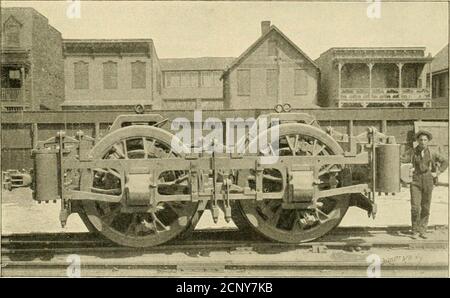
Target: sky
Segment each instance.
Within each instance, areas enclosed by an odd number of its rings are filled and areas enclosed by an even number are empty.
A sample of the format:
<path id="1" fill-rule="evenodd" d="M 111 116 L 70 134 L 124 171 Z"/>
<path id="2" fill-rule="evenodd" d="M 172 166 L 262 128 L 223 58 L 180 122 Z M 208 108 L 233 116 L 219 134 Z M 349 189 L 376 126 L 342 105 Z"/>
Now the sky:
<path id="1" fill-rule="evenodd" d="M 365 0 L 355 3 L 317 2 L 225 2 L 203 1 L 199 2 L 113 1 L 81 1 L 80 6 L 80 18 L 69 18 L 66 13 L 71 4 L 69 1 L 1 1 L 2 7 L 32 7 L 48 18 L 50 24 L 62 33 L 63 38 L 71 39 L 106 38 L 116 39 L 125 38 L 144 38 L 153 40 L 159 57 L 163 58 L 215 56 L 220 57 L 237 57 L 251 45 L 261 34 L 260 22 L 268 19 L 314 60 L 330 47 L 383 46 L 425 46 L 427 53 L 436 54 L 449 41 L 448 22 L 448 2 L 380 2 L 380 11 L 379 18 L 369 18 L 367 11 L 371 0 Z"/>

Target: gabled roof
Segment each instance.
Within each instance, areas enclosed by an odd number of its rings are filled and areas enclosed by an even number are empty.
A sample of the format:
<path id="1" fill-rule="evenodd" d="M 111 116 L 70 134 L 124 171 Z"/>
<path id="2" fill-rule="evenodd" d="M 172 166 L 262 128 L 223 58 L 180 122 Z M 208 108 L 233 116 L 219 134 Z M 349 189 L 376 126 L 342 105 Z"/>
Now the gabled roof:
<path id="1" fill-rule="evenodd" d="M 279 34 L 282 38 L 286 40 L 288 44 L 292 46 L 292 47 L 309 61 L 314 67 L 319 68 L 315 61 L 313 60 L 307 55 L 279 29 L 274 25 L 271 25 L 268 31 L 259 38 L 245 51 L 237 58 L 234 61 L 225 71 L 225 73 L 229 72 L 239 65 L 244 59 L 248 57 L 250 53 L 264 41 L 267 39 L 270 34 L 274 31 Z"/>
<path id="2" fill-rule="evenodd" d="M 178 71 L 201 70 L 223 70 L 236 58 L 232 57 L 202 57 L 198 58 L 170 58 L 160 59 L 161 71 Z"/>
<path id="3" fill-rule="evenodd" d="M 437 53 L 433 59 L 432 64 L 432 73 L 437 72 L 448 69 L 449 67 L 449 44 L 446 45 L 446 46 Z"/>

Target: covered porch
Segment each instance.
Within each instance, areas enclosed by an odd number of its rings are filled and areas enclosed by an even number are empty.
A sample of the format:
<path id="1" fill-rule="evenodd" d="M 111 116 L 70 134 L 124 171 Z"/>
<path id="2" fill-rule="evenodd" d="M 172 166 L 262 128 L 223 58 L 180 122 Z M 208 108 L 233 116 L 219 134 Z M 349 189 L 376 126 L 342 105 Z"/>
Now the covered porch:
<path id="1" fill-rule="evenodd" d="M 431 61 L 427 57 L 422 59 L 410 61 L 390 61 L 386 59 L 380 60 L 370 60 L 366 61 L 356 60 L 350 60 L 340 61 L 337 63 L 338 73 L 338 106 L 341 107 L 345 105 L 357 105 L 365 107 L 369 105 L 385 105 L 398 104 L 408 108 L 411 105 L 420 105 L 424 107 L 431 107 L 431 92 L 429 79 L 426 74 L 431 68 Z"/>
<path id="2" fill-rule="evenodd" d="M 9 52 L 3 53 L 2 51 L 2 57 L 0 65 L 0 76 L 1 81 L 0 98 L 2 105 L 7 104 L 24 104 L 25 98 L 26 81 L 30 70 L 30 63 L 28 59 L 28 52 Z"/>

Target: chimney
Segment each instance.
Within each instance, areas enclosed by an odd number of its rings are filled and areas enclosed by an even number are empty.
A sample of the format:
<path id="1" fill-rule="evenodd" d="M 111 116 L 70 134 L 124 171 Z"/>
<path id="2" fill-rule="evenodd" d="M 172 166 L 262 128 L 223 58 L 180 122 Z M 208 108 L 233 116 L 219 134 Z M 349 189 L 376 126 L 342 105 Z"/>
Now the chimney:
<path id="1" fill-rule="evenodd" d="M 271 22 L 269 21 L 262 21 L 261 24 L 261 34 L 264 35 L 270 30 Z"/>

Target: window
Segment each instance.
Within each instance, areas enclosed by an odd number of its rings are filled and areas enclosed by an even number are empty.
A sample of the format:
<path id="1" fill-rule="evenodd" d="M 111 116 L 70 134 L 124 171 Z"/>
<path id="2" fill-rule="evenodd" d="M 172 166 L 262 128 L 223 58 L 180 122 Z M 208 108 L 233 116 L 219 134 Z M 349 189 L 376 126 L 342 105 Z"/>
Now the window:
<path id="1" fill-rule="evenodd" d="M 89 64 L 86 62 L 80 61 L 74 63 L 74 88 L 77 89 L 89 89 Z"/>
<path id="2" fill-rule="evenodd" d="M 20 29 L 21 25 L 14 17 L 10 17 L 5 23 L 4 32 L 5 30 L 5 38 L 6 38 L 5 42 L 7 46 L 12 47 L 19 47 L 20 45 Z"/>
<path id="3" fill-rule="evenodd" d="M 278 56 L 277 41 L 273 39 L 268 41 L 268 55 L 271 56 Z"/>
<path id="4" fill-rule="evenodd" d="M 132 86 L 130 86 L 134 89 L 142 88 L 146 88 L 146 63 L 141 61 L 131 62 L 131 72 L 132 76 L 131 81 Z"/>
<path id="5" fill-rule="evenodd" d="M 165 83 L 165 87 L 168 88 L 175 87 L 179 87 L 180 85 L 180 73 L 178 72 L 166 72 L 164 73 Z"/>
<path id="6" fill-rule="evenodd" d="M 269 96 L 277 96 L 278 90 L 278 74 L 277 70 L 273 69 L 269 69 L 267 70 L 266 71 L 266 94 Z"/>
<path id="7" fill-rule="evenodd" d="M 162 95 L 162 77 L 161 79 L 162 75 L 161 72 L 158 72 L 157 74 L 157 78 L 156 78 L 157 80 L 156 85 L 158 94 Z"/>
<path id="8" fill-rule="evenodd" d="M 181 75 L 180 80 L 180 86 L 183 87 L 198 87 L 198 72 L 190 71 L 186 72 L 181 72 L 180 75 Z"/>
<path id="9" fill-rule="evenodd" d="M 237 73 L 237 91 L 238 95 L 250 95 L 250 90 L 251 86 L 250 81 L 250 70 L 238 70 Z"/>
<path id="10" fill-rule="evenodd" d="M 117 75 L 117 63 L 115 62 L 109 61 L 104 63 L 103 64 L 103 81 L 104 89 L 116 89 L 118 88 Z"/>
<path id="11" fill-rule="evenodd" d="M 201 87 L 216 87 L 221 86 L 221 82 L 220 79 L 222 72 L 220 71 L 201 71 Z"/>
<path id="12" fill-rule="evenodd" d="M 306 71 L 303 69 L 296 69 L 295 72 L 294 92 L 295 95 L 306 95 L 308 92 L 308 88 Z"/>
<path id="13" fill-rule="evenodd" d="M 2 88 L 21 88 L 22 86 L 21 70 L 13 67 L 2 67 L 1 72 L 0 70 L 1 78 L 1 84 Z"/>
<path id="14" fill-rule="evenodd" d="M 445 84 L 445 82 L 448 82 L 448 73 L 446 74 L 441 74 L 440 77 L 440 84 L 439 93 L 440 97 L 448 97 L 448 84 Z"/>
<path id="15" fill-rule="evenodd" d="M 440 92 L 439 92 L 441 88 L 440 87 L 440 81 L 438 76 L 434 76 L 436 77 L 432 77 L 432 86 L 433 84 L 432 96 L 433 98 L 437 98 L 440 97 Z"/>

